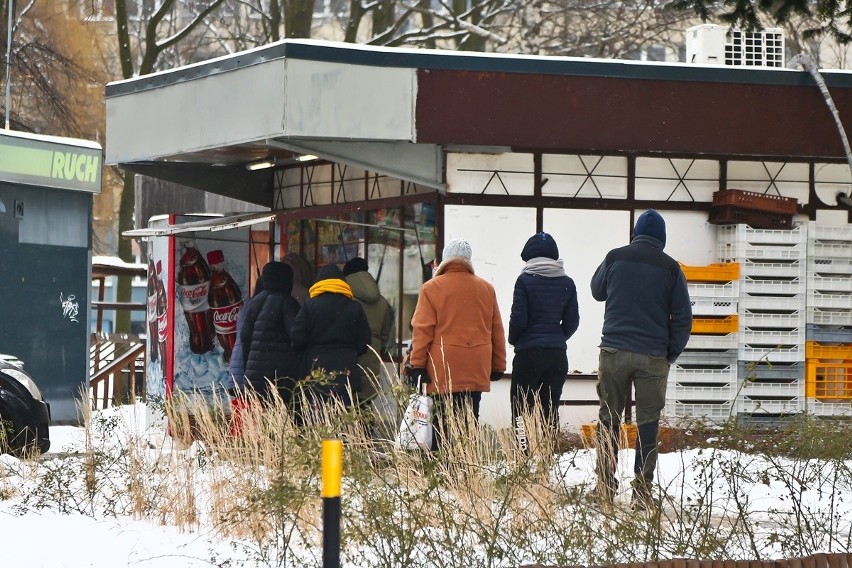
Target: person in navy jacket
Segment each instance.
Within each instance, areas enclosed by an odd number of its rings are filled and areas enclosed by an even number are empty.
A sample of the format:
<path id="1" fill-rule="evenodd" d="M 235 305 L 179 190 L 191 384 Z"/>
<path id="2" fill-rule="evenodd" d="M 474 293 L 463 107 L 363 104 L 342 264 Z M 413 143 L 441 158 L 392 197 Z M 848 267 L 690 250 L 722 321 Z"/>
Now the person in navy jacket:
<path id="1" fill-rule="evenodd" d="M 512 419 L 521 447 L 525 447 L 526 439 L 523 416 L 538 410 L 539 404 L 543 416 L 555 433 L 559 427 L 559 407 L 563 386 L 568 372 L 567 341 L 577 330 L 579 323 L 578 301 L 574 281 L 566 275 L 556 242 L 550 234 L 542 232 L 528 238 L 520 257 L 527 263 L 515 284 L 509 325 L 508 342 L 515 347 L 510 392 Z"/>
<path id="2" fill-rule="evenodd" d="M 636 420 L 638 435 L 634 467 L 633 494 L 634 507 L 644 508 L 657 502 L 652 493 L 652 483 L 657 462 L 659 419 L 664 406 L 669 368 L 687 345 L 692 325 L 691 305 L 686 280 L 678 263 L 663 251 L 666 241 L 665 221 L 657 211 L 651 209 L 640 215 L 635 224 L 633 238 L 630 244 L 610 251 L 592 277 L 591 292 L 595 300 L 605 302 L 605 307 L 597 386 L 600 403 L 597 437 L 597 455 L 598 495 L 611 502 L 618 485 L 615 477 L 618 455 L 618 437 L 626 398 L 632 383 L 636 399 Z"/>

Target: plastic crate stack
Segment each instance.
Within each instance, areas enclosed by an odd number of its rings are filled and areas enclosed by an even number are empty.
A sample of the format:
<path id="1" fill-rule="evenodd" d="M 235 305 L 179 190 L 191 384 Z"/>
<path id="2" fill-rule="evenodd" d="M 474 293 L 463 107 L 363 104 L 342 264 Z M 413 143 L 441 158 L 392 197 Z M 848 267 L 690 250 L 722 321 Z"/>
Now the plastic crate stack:
<path id="1" fill-rule="evenodd" d="M 852 225 L 836 226 L 825 226 L 810 221 L 808 240 L 808 276 L 806 322 L 806 395 L 808 412 L 818 416 L 852 416 Z"/>
<path id="2" fill-rule="evenodd" d="M 807 277 L 807 224 L 788 230 L 755 229 L 747 225 L 724 225 L 717 228 L 719 258 L 724 262 L 738 262 L 740 269 L 738 372 L 738 386 L 735 409 L 738 420 L 746 424 L 773 425 L 805 410 L 805 328 Z"/>
<path id="3" fill-rule="evenodd" d="M 672 418 L 699 418 L 723 422 L 732 416 L 733 408 L 732 403 L 736 390 L 738 329 L 737 300 L 739 292 L 739 266 L 735 264 L 714 264 L 707 266 L 694 267 L 681 265 L 688 283 L 693 315 L 692 331 L 687 347 L 670 369 L 667 391 L 666 413 Z"/>

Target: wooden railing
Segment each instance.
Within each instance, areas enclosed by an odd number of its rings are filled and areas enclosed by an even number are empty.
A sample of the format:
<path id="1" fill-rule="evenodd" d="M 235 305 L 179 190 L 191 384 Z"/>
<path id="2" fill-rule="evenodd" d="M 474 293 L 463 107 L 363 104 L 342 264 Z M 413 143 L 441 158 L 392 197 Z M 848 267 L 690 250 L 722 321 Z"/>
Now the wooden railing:
<path id="1" fill-rule="evenodd" d="M 146 346 L 144 338 L 136 335 L 119 334 L 115 335 L 93 334 L 90 355 L 90 392 L 93 408 L 107 408 L 113 405 L 132 403 L 145 397 L 145 360 Z"/>

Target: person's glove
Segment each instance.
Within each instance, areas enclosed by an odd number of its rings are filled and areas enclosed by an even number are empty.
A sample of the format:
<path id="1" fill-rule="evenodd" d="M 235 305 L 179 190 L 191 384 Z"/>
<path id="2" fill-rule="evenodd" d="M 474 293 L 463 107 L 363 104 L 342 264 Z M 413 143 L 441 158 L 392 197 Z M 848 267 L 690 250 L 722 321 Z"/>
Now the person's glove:
<path id="1" fill-rule="evenodd" d="M 503 378 L 504 374 L 504 372 L 500 371 L 492 371 L 490 374 L 490 379 L 492 382 L 497 381 Z"/>
<path id="2" fill-rule="evenodd" d="M 427 368 L 417 368 L 408 366 L 405 371 L 405 374 L 408 385 L 416 388 L 421 384 L 426 384 L 430 382 L 430 379 Z"/>

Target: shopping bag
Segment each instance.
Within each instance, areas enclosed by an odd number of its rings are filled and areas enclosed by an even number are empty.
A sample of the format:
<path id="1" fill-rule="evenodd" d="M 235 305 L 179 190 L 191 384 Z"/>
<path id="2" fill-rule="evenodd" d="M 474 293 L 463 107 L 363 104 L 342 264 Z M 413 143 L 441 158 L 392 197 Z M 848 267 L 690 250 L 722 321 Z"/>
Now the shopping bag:
<path id="1" fill-rule="evenodd" d="M 397 441 L 400 448 L 407 450 L 415 450 L 420 449 L 431 450 L 433 433 L 432 420 L 433 400 L 429 395 L 415 393 L 410 398 L 401 420 Z"/>

